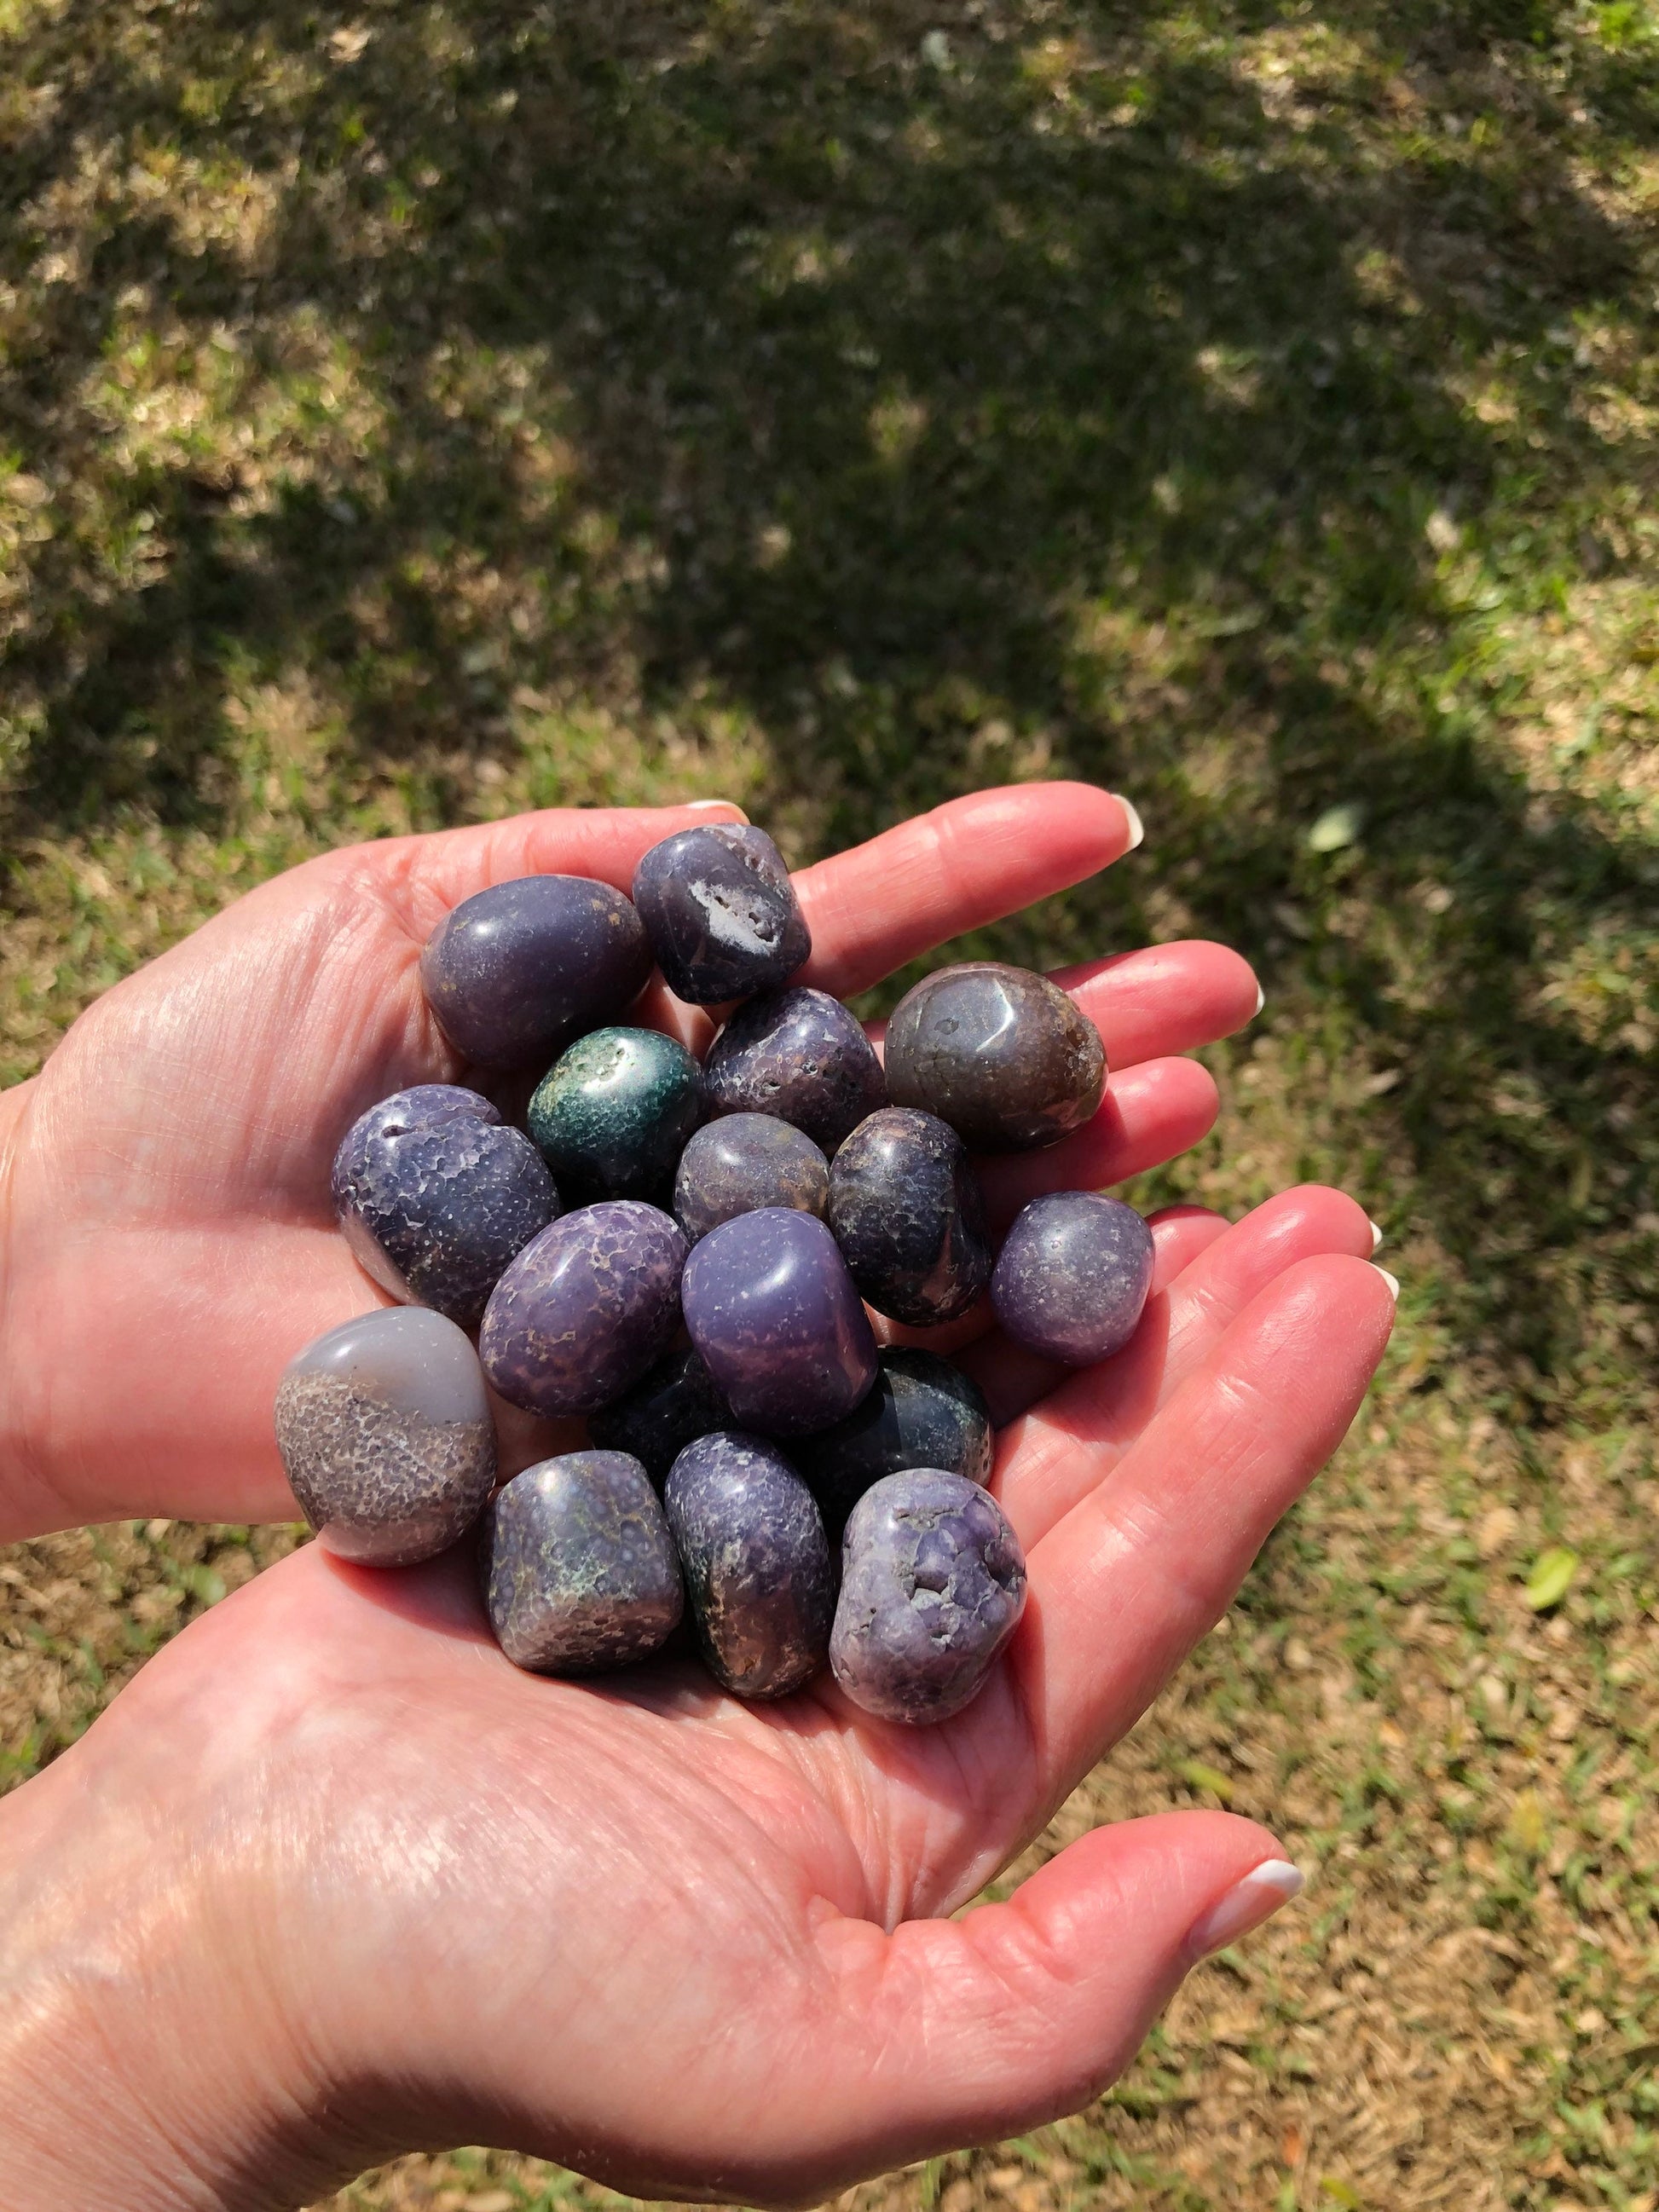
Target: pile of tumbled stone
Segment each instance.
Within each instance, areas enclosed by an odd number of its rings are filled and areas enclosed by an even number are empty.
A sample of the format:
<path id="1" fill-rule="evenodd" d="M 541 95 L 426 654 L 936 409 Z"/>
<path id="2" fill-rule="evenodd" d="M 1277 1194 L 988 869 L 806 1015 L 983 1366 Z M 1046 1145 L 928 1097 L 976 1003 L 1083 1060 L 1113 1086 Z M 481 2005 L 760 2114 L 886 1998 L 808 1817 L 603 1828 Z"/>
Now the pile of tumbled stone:
<path id="1" fill-rule="evenodd" d="M 750 825 L 690 828 L 646 854 L 629 897 L 590 878 L 538 875 L 493 886 L 457 906 L 424 947 L 421 975 L 432 1015 L 477 1080 L 543 1071 L 520 1129 L 476 1089 L 424 1084 L 374 1104 L 346 1131 L 333 1167 L 335 1210 L 358 1262 L 397 1301 L 325 1334 L 292 1360 L 276 1395 L 276 1436 L 296 1495 L 325 1547 L 362 1565 L 405 1567 L 436 1556 L 477 1528 L 488 1618 L 507 1658 L 530 1671 L 574 1676 L 623 1667 L 662 1650 L 686 1617 L 714 1680 L 744 1698 L 781 1698 L 829 1667 L 855 1704 L 894 1722 L 944 1720 L 974 1698 L 1022 1613 L 1026 1572 L 1018 1539 L 988 1490 L 993 1437 L 984 1398 L 966 1372 L 933 1351 L 877 1345 L 869 1312 L 919 1328 L 957 1320 L 988 1296 L 1002 1334 L 1030 1351 L 1073 1364 L 1107 1358 L 1133 1334 L 1151 1282 L 1151 1234 L 1133 1209 L 1095 1192 L 1057 1191 L 1026 1205 L 994 1251 L 972 1157 L 1051 1145 L 1096 1113 L 1108 1073 L 1098 1033 L 1066 993 L 1036 974 L 988 962 L 944 968 L 909 991 L 889 1023 L 884 1062 L 844 1005 L 790 980 L 811 951 L 808 928 L 776 846 Z M 489 1387 L 532 1415 L 586 1418 L 586 1443 L 526 1468 L 499 1489 Z M 681 1001 L 726 1014 L 703 1062 L 661 1030 L 624 1024 L 655 968 Z"/>

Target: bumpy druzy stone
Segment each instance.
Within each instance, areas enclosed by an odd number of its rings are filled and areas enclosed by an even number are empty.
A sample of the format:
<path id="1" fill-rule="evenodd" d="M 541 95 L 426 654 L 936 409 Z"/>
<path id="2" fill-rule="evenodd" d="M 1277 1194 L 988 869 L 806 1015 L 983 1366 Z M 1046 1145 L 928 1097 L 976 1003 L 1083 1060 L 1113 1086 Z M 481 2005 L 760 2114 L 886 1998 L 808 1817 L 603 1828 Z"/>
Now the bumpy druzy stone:
<path id="1" fill-rule="evenodd" d="M 407 1565 L 434 1556 L 453 1544 L 487 1503 L 495 1472 L 495 1438 L 483 1373 L 472 1346 L 455 1322 L 425 1307 L 398 1307 L 361 1316 L 315 1340 L 291 1361 L 279 1384 L 274 1413 L 278 1446 L 295 1497 L 325 1547 L 349 1560 L 381 1566 Z"/>
<path id="2" fill-rule="evenodd" d="M 820 990 L 797 987 L 757 996 L 738 1009 L 714 1042 L 703 1066 L 709 1109 L 715 1115 L 752 1111 L 773 1115 L 802 1129 L 829 1155 L 861 1119 L 887 1102 L 880 1063 L 860 1024 L 845 1006 Z"/>
<path id="3" fill-rule="evenodd" d="M 592 1443 L 605 1449 L 625 1452 L 638 1459 L 659 1490 L 680 1452 L 696 1439 L 734 1425 L 732 1410 L 697 1351 L 689 1346 L 668 1352 L 625 1395 L 590 1418 L 588 1426 Z"/>
<path id="4" fill-rule="evenodd" d="M 350 1127 L 336 1155 L 331 1180 L 333 1201 L 347 1242 L 369 1275 L 400 1301 L 433 1307 L 469 1330 L 477 1328 L 492 1287 L 513 1256 L 561 1212 L 560 1195 L 539 1153 L 522 1133 L 506 1125 L 492 1103 L 459 1086 L 429 1085 L 403 1091 L 372 1107 Z"/>
<path id="5" fill-rule="evenodd" d="M 678 1562 L 659 1498 L 638 1462 L 623 1453 L 586 1450 L 544 1461 L 523 1471 L 501 1490 L 489 1512 L 480 1551 L 490 1625 L 506 1656 L 519 1668 L 545 1674 L 579 1674 L 620 1668 L 659 1649 L 683 1616 L 684 1595 Z"/>
<path id="6" fill-rule="evenodd" d="M 684 1574 L 694 1624 L 709 1669 L 721 1686 L 745 1698 L 780 1698 L 801 1686 L 825 1665 L 836 1595 L 836 1570 L 824 1525 L 811 1492 L 781 1452 L 757 1437 L 722 1431 L 692 1443 L 678 1456 L 663 1500 Z"/>
<path id="7" fill-rule="evenodd" d="M 1005 1333 L 1030 1350 L 1078 1365 L 1103 1359 L 1121 1348 L 1134 1333 L 1151 1286 L 1154 1256 L 1153 1239 L 1143 1218 L 1126 1203 L 1100 1194 L 1072 1191 L 1050 1194 L 1030 1202 L 1018 1213 L 1000 1254 L 992 1282 L 993 1305 Z"/>
<path id="8" fill-rule="evenodd" d="M 887 1108 L 868 1116 L 843 1140 L 830 1170 L 827 1218 L 861 1295 L 881 1314 L 920 1327 L 957 1318 L 975 1303 L 989 1281 L 993 1256 L 987 1233 L 982 1195 L 964 1144 L 953 1129 L 934 1115 L 908 1108 Z"/>
<path id="9" fill-rule="evenodd" d="M 989 1493 L 960 1476 L 933 1468 L 888 1475 L 867 1492 L 853 1512 L 843 1537 L 842 1589 L 831 1637 L 830 1656 L 836 1680 L 853 1702 L 884 1719 L 915 1725 L 943 1722 L 970 1704 L 1018 1622 L 1027 1594 L 1024 1557 L 1011 1526 Z"/>
<path id="10" fill-rule="evenodd" d="M 702 1005 L 750 996 L 781 985 L 808 957 L 811 940 L 781 855 L 766 832 L 745 824 L 714 823 L 680 831 L 647 851 L 638 865 L 633 884 L 633 896 L 665 981 L 681 1000 Z"/>
<path id="11" fill-rule="evenodd" d="M 687 1236 L 694 1241 L 738 1214 L 771 1206 L 823 1215 L 830 1187 L 829 1164 L 821 1149 L 800 1129 L 771 1115 L 743 1113 L 726 1115 L 706 1124 L 690 1139 L 680 1158 L 675 1181 L 673 1210 Z"/>
<path id="12" fill-rule="evenodd" d="M 611 1402 L 639 1380 L 672 1340 L 678 1319 L 680 1278 L 687 1247 L 679 1228 L 665 1213 L 641 1201 L 617 1200 L 575 1210 L 540 1233 L 505 1270 L 488 1304 L 480 1336 L 480 1352 L 489 1380 L 509 1402 L 543 1415 L 591 1413 Z"/>
<path id="13" fill-rule="evenodd" d="M 875 1482 L 899 1470 L 926 1467 L 958 1474 L 980 1485 L 989 1481 L 993 1462 L 993 1429 L 985 1400 L 975 1382 L 945 1358 L 917 1347 L 889 1347 L 881 1351 L 876 1382 L 857 1409 L 831 1429 L 791 1443 L 791 1456 L 817 1496 L 830 1532 L 838 1535 L 856 1503 Z"/>
<path id="14" fill-rule="evenodd" d="M 901 1000 L 890 1022 L 885 1040 L 886 1085 L 893 1103 L 921 1109 L 944 1118 L 977 1152 L 1030 1150 L 1050 1144 L 1087 1121 L 1100 1104 L 1107 1067 L 1099 1032 L 1066 993 L 1036 973 L 984 961 L 947 967 L 923 979 Z"/>
<path id="15" fill-rule="evenodd" d="M 692 1249 L 682 1283 L 684 1317 L 690 1334 L 742 1427 L 783 1436 L 806 1434 L 841 1419 L 864 1397 L 877 1372 L 877 1351 L 866 1315 L 830 1229 L 814 1215 L 769 1207 L 743 1214 L 712 1231 Z"/>
<path id="16" fill-rule="evenodd" d="M 650 1029 L 610 1027 L 592 1032 L 572 1045 L 549 1071 L 530 1100 L 527 1118 L 529 1132 L 570 1201 L 581 1204 L 602 1198 L 667 1199 L 682 1147 L 703 1115 L 702 1070 L 690 1052 L 677 1040 Z"/>
<path id="17" fill-rule="evenodd" d="M 607 884 L 579 876 L 533 876 L 496 884 L 461 902 L 437 927 L 423 950 L 420 971 L 428 1001 L 451 1043 L 468 1061 L 506 1069 L 544 1066 L 579 1035 L 624 1012 L 649 976 L 653 959 L 643 924 L 630 900 Z"/>

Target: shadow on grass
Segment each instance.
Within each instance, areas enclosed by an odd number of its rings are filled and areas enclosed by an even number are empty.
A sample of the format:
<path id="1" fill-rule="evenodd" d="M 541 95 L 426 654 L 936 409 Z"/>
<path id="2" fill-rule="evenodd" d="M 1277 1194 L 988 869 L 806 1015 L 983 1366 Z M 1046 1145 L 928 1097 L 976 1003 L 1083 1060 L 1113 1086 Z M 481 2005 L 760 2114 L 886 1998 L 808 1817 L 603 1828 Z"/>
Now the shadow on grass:
<path id="1" fill-rule="evenodd" d="M 1400 1077 L 1377 1115 L 1411 1161 L 1407 1196 L 1466 1275 L 1449 1357 L 1480 1348 L 1521 1413 L 1597 1408 L 1589 1337 L 1620 1339 L 1652 1249 L 1624 1231 L 1651 1185 L 1639 1026 L 1574 1024 L 1538 993 L 1540 970 L 1589 939 L 1640 953 L 1659 876 L 1650 848 L 1567 796 L 1545 808 L 1489 738 L 1517 700 L 1488 635 L 1562 605 L 1630 471 L 1581 407 L 1580 323 L 1648 329 L 1653 270 L 1594 177 L 1655 143 L 1652 50 L 1609 52 L 1551 4 L 1214 9 L 1153 21 L 1129 5 L 588 7 L 258 8 L 204 0 L 167 22 L 74 0 L 13 37 L 39 101 L 17 100 L 1 270 L 22 297 L 4 437 L 57 496 L 57 532 L 35 546 L 10 681 L 34 706 L 9 805 L 21 833 L 61 835 L 130 804 L 210 827 L 222 814 L 232 689 L 307 669 L 337 705 L 345 749 L 515 751 L 514 698 L 620 689 L 628 704 L 725 701 L 766 734 L 775 805 L 802 800 L 830 843 L 975 782 L 1046 770 L 1127 784 L 1155 821 L 1159 898 L 1111 888 L 1075 902 L 1076 923 L 1121 937 L 1179 921 L 1232 939 L 1318 1007 L 1326 1069 L 1352 1053 Z M 276 442 L 132 439 L 130 398 L 221 332 L 222 417 L 280 387 L 292 416 Z M 1335 803 L 1358 809 L 1364 836 L 1333 857 L 1308 852 L 1306 825 Z M 191 228 L 191 205 L 231 177 L 258 220 Z"/>

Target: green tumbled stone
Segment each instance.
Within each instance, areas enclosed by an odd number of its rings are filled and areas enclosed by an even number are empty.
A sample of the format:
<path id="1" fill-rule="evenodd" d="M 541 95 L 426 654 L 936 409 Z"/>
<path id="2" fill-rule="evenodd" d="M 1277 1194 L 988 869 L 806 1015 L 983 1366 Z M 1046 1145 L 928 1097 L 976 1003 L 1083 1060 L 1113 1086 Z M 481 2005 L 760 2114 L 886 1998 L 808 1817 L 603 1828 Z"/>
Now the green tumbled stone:
<path id="1" fill-rule="evenodd" d="M 704 1098 L 702 1073 L 693 1056 L 674 1039 L 652 1030 L 613 1027 L 593 1031 L 569 1048 L 539 1084 L 528 1107 L 528 1131 L 567 1195 L 581 1203 L 618 1198 L 654 1200 L 665 1194 L 684 1143 L 703 1117 Z"/>

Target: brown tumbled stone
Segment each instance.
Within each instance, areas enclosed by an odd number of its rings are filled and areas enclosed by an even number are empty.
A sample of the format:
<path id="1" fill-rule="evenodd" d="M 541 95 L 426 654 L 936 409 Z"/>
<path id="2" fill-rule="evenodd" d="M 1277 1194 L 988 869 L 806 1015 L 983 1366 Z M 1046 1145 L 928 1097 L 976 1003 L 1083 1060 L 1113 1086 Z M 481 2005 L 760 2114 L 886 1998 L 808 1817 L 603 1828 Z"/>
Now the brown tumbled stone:
<path id="1" fill-rule="evenodd" d="M 971 1149 L 982 1152 L 1024 1151 L 1052 1144 L 1090 1119 L 1100 1104 L 1107 1070 L 1100 1033 L 1066 994 L 1039 974 L 1000 963 L 978 961 L 949 967 L 927 976 L 903 997 L 888 1024 L 885 1048 L 886 1085 L 892 1104 L 922 1109 L 949 1123 Z"/>

